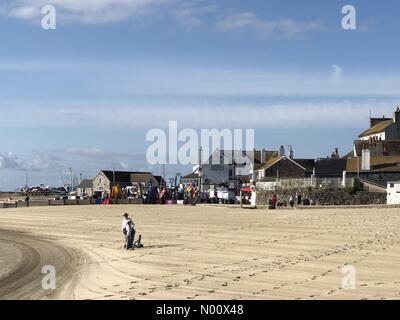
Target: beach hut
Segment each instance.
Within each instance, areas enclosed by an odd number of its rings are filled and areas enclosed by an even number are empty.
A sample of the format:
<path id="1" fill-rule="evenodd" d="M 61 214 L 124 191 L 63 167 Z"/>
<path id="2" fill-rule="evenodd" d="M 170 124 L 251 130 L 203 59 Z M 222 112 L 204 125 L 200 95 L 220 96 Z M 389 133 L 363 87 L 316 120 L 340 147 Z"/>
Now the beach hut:
<path id="1" fill-rule="evenodd" d="M 240 204 L 242 208 L 256 208 L 256 191 L 254 186 L 250 187 L 242 188 L 240 190 Z"/>

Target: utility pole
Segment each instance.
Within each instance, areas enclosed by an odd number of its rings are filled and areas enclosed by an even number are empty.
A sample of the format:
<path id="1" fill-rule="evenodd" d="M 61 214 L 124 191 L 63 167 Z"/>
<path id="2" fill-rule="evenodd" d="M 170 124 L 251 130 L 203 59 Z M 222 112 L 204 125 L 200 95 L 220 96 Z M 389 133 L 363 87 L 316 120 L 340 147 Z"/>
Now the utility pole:
<path id="1" fill-rule="evenodd" d="M 199 188 L 200 192 L 203 192 L 202 183 L 202 148 L 200 145 L 199 150 L 199 160 L 198 158 L 199 166 L 198 171 L 199 173 L 198 172 L 199 178 Z"/>
<path id="2" fill-rule="evenodd" d="M 69 168 L 70 174 L 70 186 L 71 190 L 70 191 L 74 190 L 73 189 L 73 171 L 72 167 Z"/>
<path id="3" fill-rule="evenodd" d="M 164 183 L 160 183 L 162 184 L 163 187 L 165 182 L 165 187 L 167 185 L 166 176 L 166 169 L 165 164 L 164 162 L 161 166 L 161 176 L 164 181 Z"/>

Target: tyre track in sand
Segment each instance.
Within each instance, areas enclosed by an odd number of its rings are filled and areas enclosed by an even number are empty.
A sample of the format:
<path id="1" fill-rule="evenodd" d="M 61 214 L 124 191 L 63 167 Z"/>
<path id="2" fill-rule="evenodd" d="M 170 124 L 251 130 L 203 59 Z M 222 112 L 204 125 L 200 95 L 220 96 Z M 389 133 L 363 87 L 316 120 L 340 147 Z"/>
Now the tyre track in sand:
<path id="1" fill-rule="evenodd" d="M 18 262 L 14 268 L 2 274 L 0 265 L 0 300 L 39 299 L 53 299 L 61 297 L 66 298 L 73 295 L 73 288 L 79 276 L 78 268 L 86 258 L 82 252 L 59 244 L 51 240 L 23 233 L 7 230 L 0 229 L 0 253 L 1 251 L 1 245 L 4 244 L 13 249 Z M 56 271 L 56 288 L 52 290 L 42 288 L 42 280 L 45 274 L 42 274 L 42 268 L 47 265 L 54 266 Z"/>

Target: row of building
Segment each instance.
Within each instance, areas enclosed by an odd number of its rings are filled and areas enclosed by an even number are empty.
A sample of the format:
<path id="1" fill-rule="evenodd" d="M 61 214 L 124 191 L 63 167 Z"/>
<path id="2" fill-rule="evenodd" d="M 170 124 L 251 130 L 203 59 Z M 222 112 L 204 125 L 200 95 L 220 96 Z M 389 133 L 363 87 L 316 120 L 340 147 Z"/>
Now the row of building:
<path id="1" fill-rule="evenodd" d="M 156 187 L 165 186 L 165 182 L 162 176 L 153 175 L 151 172 L 133 172 L 109 170 L 101 170 L 94 179 L 84 179 L 77 187 L 77 196 L 82 197 L 87 197 L 102 198 L 111 196 L 114 185 L 120 187 L 122 192 L 126 192 L 125 196 L 129 196 L 136 197 L 141 196 L 143 192 L 142 188 L 145 186 L 151 186 Z"/>
<path id="2" fill-rule="evenodd" d="M 268 151 L 264 150 L 241 151 L 229 150 L 217 150 L 211 155 L 209 161 L 193 168 L 192 172 L 182 178 L 183 183 L 196 183 L 204 186 L 223 185 L 233 188 L 244 183 L 272 183 L 278 180 L 308 178 L 317 180 L 322 179 L 342 180 L 345 187 L 346 182 L 356 177 L 372 188 L 386 189 L 387 182 L 400 180 L 400 110 L 398 107 L 392 117 L 370 118 L 370 127 L 359 135 L 353 143 L 353 149 L 341 157 L 337 148 L 328 158 L 310 159 L 296 158 L 292 149 L 286 153 L 283 145 L 277 150 Z M 245 165 L 236 163 L 237 152 L 241 152 L 241 156 L 248 159 Z M 213 159 L 221 159 L 220 164 L 213 164 Z"/>
<path id="3" fill-rule="evenodd" d="M 200 187 L 202 191 L 222 186 L 235 189 L 247 184 L 275 186 L 278 182 L 282 184 L 286 181 L 304 181 L 307 186 L 315 186 L 326 181 L 335 182 L 343 187 L 350 186 L 356 177 L 371 188 L 386 190 L 387 182 L 400 180 L 400 110 L 398 107 L 392 117 L 370 118 L 370 127 L 359 135 L 353 143 L 353 149 L 341 157 L 337 148 L 329 157 L 313 159 L 296 158 L 292 149 L 287 150 L 282 146 L 277 150 L 253 150 L 249 151 L 233 150 L 215 150 L 208 160 L 194 167 L 192 172 L 182 177 L 177 182 L 184 185 L 193 184 Z M 114 186 L 118 186 L 132 196 L 141 196 L 143 186 L 161 187 L 166 185 L 164 179 L 149 172 L 140 172 L 110 171 L 101 170 L 93 180 L 83 180 L 77 189 L 77 195 L 83 197 L 103 197 L 111 194 Z"/>

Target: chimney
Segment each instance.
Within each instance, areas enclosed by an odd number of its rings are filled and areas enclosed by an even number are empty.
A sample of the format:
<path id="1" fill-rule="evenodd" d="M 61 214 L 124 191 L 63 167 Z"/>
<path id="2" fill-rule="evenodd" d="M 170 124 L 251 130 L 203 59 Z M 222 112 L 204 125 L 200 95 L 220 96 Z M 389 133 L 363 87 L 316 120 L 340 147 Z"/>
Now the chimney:
<path id="1" fill-rule="evenodd" d="M 285 149 L 283 145 L 281 146 L 280 146 L 278 154 L 279 157 L 281 157 L 285 156 Z"/>
<path id="2" fill-rule="evenodd" d="M 340 158 L 339 153 L 339 152 L 338 148 L 335 148 L 335 149 L 331 156 L 331 159 L 338 159 Z"/>
<path id="3" fill-rule="evenodd" d="M 362 152 L 362 163 L 361 170 L 364 171 L 370 171 L 370 150 L 368 149 L 363 149 Z"/>
<path id="4" fill-rule="evenodd" d="M 293 159 L 294 157 L 294 152 L 292 147 L 290 147 L 289 156 L 290 159 Z"/>
<path id="5" fill-rule="evenodd" d="M 396 111 L 394 113 L 393 121 L 394 123 L 399 124 L 400 122 L 400 108 L 399 105 L 396 109 Z"/>
<path id="6" fill-rule="evenodd" d="M 263 164 L 266 162 L 266 151 L 267 150 L 263 149 L 261 151 L 261 157 L 260 161 L 262 165 Z"/>

